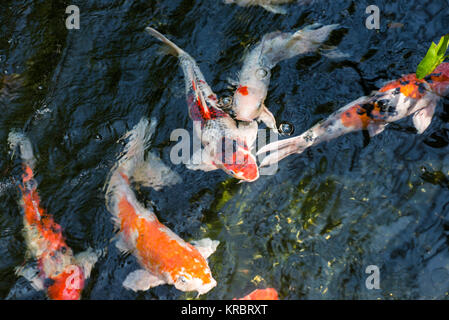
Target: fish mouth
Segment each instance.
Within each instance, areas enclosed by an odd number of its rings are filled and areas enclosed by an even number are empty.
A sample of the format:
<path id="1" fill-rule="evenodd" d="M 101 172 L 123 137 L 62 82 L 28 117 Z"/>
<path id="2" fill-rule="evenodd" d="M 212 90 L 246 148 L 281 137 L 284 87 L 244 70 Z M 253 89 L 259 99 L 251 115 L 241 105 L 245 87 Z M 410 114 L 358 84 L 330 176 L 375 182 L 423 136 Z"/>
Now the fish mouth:
<path id="1" fill-rule="evenodd" d="M 212 289 L 217 285 L 217 283 L 215 279 L 211 278 L 211 281 L 208 283 L 203 285 L 197 289 L 198 295 L 198 296 L 204 294 L 208 292 Z"/>
<path id="2" fill-rule="evenodd" d="M 227 171 L 227 173 L 240 180 L 243 180 L 248 182 L 252 182 L 258 179 L 259 177 L 259 172 L 258 167 L 256 163 L 248 163 L 244 164 L 234 164 L 228 165 L 224 164 L 225 171 Z"/>

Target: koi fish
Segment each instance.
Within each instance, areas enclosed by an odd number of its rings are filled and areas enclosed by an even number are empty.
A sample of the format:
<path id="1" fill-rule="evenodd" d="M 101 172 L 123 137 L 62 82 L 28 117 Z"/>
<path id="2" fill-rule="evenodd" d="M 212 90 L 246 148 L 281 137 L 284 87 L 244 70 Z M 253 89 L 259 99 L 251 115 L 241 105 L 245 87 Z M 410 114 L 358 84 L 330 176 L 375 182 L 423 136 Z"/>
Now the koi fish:
<path id="1" fill-rule="evenodd" d="M 37 262 L 37 267 L 21 267 L 16 269 L 17 274 L 26 278 L 36 290 L 45 290 L 48 297 L 53 300 L 79 300 L 86 281 L 101 252 L 90 249 L 75 256 L 69 246 L 65 242 L 61 226 L 54 221 L 53 217 L 42 208 L 37 190 L 37 183 L 34 178 L 34 167 L 35 161 L 30 141 L 22 133 L 11 132 L 8 138 L 10 146 L 14 151 L 18 146 L 23 163 L 24 172 L 20 188 L 22 196 L 21 203 L 24 214 L 24 234 L 28 250 L 28 255 L 34 258 Z"/>
<path id="2" fill-rule="evenodd" d="M 262 7 L 266 10 L 276 14 L 286 14 L 287 12 L 283 6 L 281 5 L 291 2 L 295 1 L 293 0 L 224 0 L 225 5 L 226 4 L 230 4 L 235 3 L 238 5 L 243 7 L 252 6 L 258 5 Z"/>
<path id="3" fill-rule="evenodd" d="M 150 125 L 144 117 L 130 132 L 123 137 L 128 140 L 123 154 L 112 169 L 107 183 L 106 198 L 106 206 L 114 218 L 115 225 L 119 230 L 116 246 L 121 252 L 130 252 L 136 257 L 141 269 L 132 272 L 128 275 L 123 283 L 124 287 L 135 291 L 148 289 L 162 284 L 174 285 L 180 291 L 197 291 L 199 295 L 207 292 L 216 286 L 206 259 L 215 251 L 219 243 L 206 238 L 192 243 L 187 243 L 159 221 L 154 212 L 139 203 L 129 183 L 136 178 L 135 173 L 144 174 L 145 169 L 139 169 L 144 163 L 144 151 L 156 127 L 156 121 L 153 119 Z M 169 181 L 165 181 L 163 185 L 177 184 L 177 179 Z M 144 167 L 151 168 L 151 160 Z M 141 175 L 140 180 L 145 180 Z"/>
<path id="4" fill-rule="evenodd" d="M 237 120 L 246 121 L 251 121 L 255 119 L 264 122 L 266 126 L 276 131 L 276 121 L 273 115 L 263 103 L 267 95 L 271 74 L 271 70 L 281 61 L 291 58 L 297 55 L 313 52 L 319 49 L 322 44 L 328 37 L 330 33 L 338 27 L 337 24 L 322 26 L 319 24 L 313 24 L 293 33 L 273 32 L 265 35 L 262 39 L 259 44 L 254 47 L 244 59 L 243 66 L 239 74 L 239 78 L 237 83 L 238 87 L 234 93 L 233 102 L 231 109 Z"/>
<path id="5" fill-rule="evenodd" d="M 370 136 L 372 137 L 382 132 L 389 123 L 394 122 L 413 114 L 413 122 L 418 134 L 423 133 L 430 125 L 436 105 L 440 98 L 449 94 L 449 63 L 442 63 L 435 69 L 433 73 L 423 79 L 418 79 L 415 74 L 409 74 L 388 83 L 377 91 L 375 91 L 366 97 L 362 97 L 348 104 L 332 114 L 325 120 L 317 124 L 299 136 L 271 143 L 258 150 L 258 155 L 271 151 L 269 155 L 262 160 L 261 167 L 275 163 L 293 153 L 301 153 L 309 147 L 338 137 L 347 133 L 359 130 L 368 130 Z"/>
<path id="6" fill-rule="evenodd" d="M 277 291 L 273 288 L 267 288 L 265 289 L 257 289 L 253 291 L 249 294 L 242 298 L 238 299 L 234 298 L 233 300 L 279 300 Z"/>
<path id="7" fill-rule="evenodd" d="M 185 76 L 186 92 L 189 114 L 194 123 L 194 132 L 201 140 L 204 149 L 196 151 L 191 159 L 201 159 L 201 163 L 196 164 L 192 161 L 186 166 L 192 170 L 199 170 L 208 171 L 220 168 L 228 174 L 238 179 L 246 181 L 255 181 L 259 176 L 259 172 L 255 157 L 250 151 L 250 147 L 254 145 L 257 134 L 257 129 L 252 128 L 251 135 L 247 135 L 248 130 L 240 130 L 234 120 L 220 108 L 217 97 L 206 82 L 203 75 L 193 58 L 156 30 L 150 27 L 146 27 L 147 32 L 174 50 L 179 60 Z"/>

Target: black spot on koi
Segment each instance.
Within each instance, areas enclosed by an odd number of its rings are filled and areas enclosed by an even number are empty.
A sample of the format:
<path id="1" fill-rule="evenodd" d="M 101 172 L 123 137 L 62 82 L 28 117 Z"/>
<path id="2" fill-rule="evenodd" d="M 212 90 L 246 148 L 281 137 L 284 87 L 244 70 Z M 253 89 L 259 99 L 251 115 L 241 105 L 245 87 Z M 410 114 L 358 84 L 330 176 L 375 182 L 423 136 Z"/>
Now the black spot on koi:
<path id="1" fill-rule="evenodd" d="M 417 82 L 418 90 L 421 94 L 425 93 L 426 89 L 425 84 L 423 83 L 418 83 Z"/>

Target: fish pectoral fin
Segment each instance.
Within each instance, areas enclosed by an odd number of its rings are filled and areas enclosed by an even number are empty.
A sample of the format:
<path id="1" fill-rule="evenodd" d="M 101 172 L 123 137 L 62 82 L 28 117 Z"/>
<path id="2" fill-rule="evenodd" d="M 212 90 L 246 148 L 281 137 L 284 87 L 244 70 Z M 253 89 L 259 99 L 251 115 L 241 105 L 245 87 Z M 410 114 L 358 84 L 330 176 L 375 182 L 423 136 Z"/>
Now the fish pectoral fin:
<path id="1" fill-rule="evenodd" d="M 262 111 L 261 114 L 258 118 L 258 121 L 262 121 L 267 127 L 275 131 L 275 132 L 279 131 L 277 129 L 275 117 L 273 115 L 265 105 L 263 103 L 262 107 Z"/>
<path id="2" fill-rule="evenodd" d="M 209 238 L 205 238 L 200 240 L 194 241 L 191 242 L 204 258 L 206 259 L 212 254 L 215 252 L 219 244 L 219 240 L 212 240 Z"/>
<path id="3" fill-rule="evenodd" d="M 22 276 L 23 277 L 29 281 L 34 289 L 38 291 L 40 290 L 44 290 L 44 284 L 43 280 L 39 277 L 39 270 L 35 267 L 17 267 L 15 271 L 18 276 Z"/>
<path id="4" fill-rule="evenodd" d="M 370 137 L 373 137 L 378 134 L 384 131 L 385 127 L 386 127 L 387 123 L 372 123 L 368 125 L 367 129 Z"/>
<path id="5" fill-rule="evenodd" d="M 190 170 L 195 170 L 210 171 L 218 169 L 218 168 L 213 162 L 213 160 L 208 149 L 199 149 L 194 152 L 194 153 L 189 161 L 190 162 L 186 164 L 186 167 Z"/>
<path id="6" fill-rule="evenodd" d="M 431 122 L 435 111 L 436 102 L 432 102 L 431 104 L 424 108 L 416 112 L 413 116 L 413 123 L 415 127 L 417 130 L 418 134 L 421 134 L 427 129 Z"/>
<path id="7" fill-rule="evenodd" d="M 239 121 L 237 125 L 238 126 L 239 134 L 247 139 L 246 140 L 248 146 L 251 151 L 254 149 L 258 131 L 258 125 L 257 121 L 253 121 L 249 122 Z"/>
<path id="8" fill-rule="evenodd" d="M 166 282 L 148 271 L 144 269 L 140 269 L 130 273 L 123 282 L 123 286 L 128 289 L 135 291 L 145 291 L 153 287 L 166 283 Z"/>
<path id="9" fill-rule="evenodd" d="M 278 14 L 287 14 L 287 11 L 283 6 L 270 4 L 260 4 L 264 9 L 273 13 Z"/>
<path id="10" fill-rule="evenodd" d="M 318 49 L 319 53 L 329 59 L 340 59 L 349 58 L 351 55 L 340 50 L 335 46 L 321 45 L 322 46 Z"/>
<path id="11" fill-rule="evenodd" d="M 117 237 L 116 244 L 115 242 L 116 247 L 121 253 L 125 254 L 129 254 L 132 250 L 131 250 L 123 239 L 121 234 Z"/>
<path id="12" fill-rule="evenodd" d="M 106 253 L 106 249 L 102 250 L 95 250 L 95 252 L 92 248 L 88 248 L 87 250 L 82 252 L 75 255 L 75 259 L 78 265 L 83 269 L 84 275 L 86 279 L 90 277 L 91 270 L 98 260 L 98 258 L 102 256 Z"/>

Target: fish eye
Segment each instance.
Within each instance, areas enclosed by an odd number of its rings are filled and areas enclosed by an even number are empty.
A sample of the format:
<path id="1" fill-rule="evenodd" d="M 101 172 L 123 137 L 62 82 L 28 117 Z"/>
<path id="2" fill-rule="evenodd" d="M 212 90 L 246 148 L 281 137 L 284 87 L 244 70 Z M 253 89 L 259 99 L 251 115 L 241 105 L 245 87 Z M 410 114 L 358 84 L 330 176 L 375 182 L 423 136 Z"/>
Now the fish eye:
<path id="1" fill-rule="evenodd" d="M 228 96 L 226 98 L 225 96 L 222 100 L 223 106 L 227 106 L 231 104 L 232 102 L 232 98 Z"/>
<path id="2" fill-rule="evenodd" d="M 263 79 L 268 76 L 268 71 L 266 69 L 262 68 L 261 68 L 256 71 L 257 78 L 258 77 L 259 79 Z"/>
<path id="3" fill-rule="evenodd" d="M 187 281 L 187 279 L 183 276 L 181 276 L 177 279 L 179 280 L 183 283 L 186 283 Z"/>

